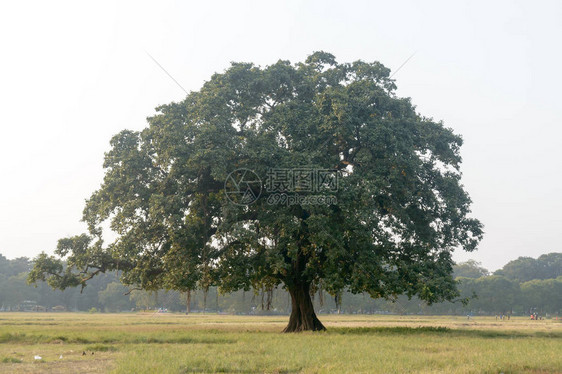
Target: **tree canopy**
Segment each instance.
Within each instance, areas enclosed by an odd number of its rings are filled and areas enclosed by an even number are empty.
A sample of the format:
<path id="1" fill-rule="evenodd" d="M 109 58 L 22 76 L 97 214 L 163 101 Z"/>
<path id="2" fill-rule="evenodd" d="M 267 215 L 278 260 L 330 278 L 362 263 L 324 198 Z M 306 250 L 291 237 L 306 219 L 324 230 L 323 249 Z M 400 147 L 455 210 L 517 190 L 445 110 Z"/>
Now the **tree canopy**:
<path id="1" fill-rule="evenodd" d="M 542 255 L 536 259 L 529 257 L 520 257 L 506 264 L 503 268 L 496 271 L 495 275 L 502 275 L 507 278 L 521 282 L 525 282 L 536 279 L 553 279 L 562 276 L 562 253 L 550 253 Z"/>
<path id="2" fill-rule="evenodd" d="M 325 329 L 314 313 L 310 295 L 320 288 L 334 295 L 346 290 L 367 293 L 374 298 L 417 295 L 429 303 L 454 299 L 458 294 L 452 274 L 452 253 L 454 249 L 474 250 L 483 234 L 481 222 L 469 216 L 471 200 L 461 184 L 460 158 L 461 137 L 445 126 L 417 113 L 409 98 L 397 98 L 390 70 L 378 62 L 337 63 L 333 54 L 318 51 L 296 65 L 284 60 L 263 68 L 250 63 L 235 63 L 223 73 L 216 74 L 198 91 L 190 93 L 183 101 L 157 107 L 157 114 L 148 119 L 149 126 L 140 132 L 125 130 L 114 136 L 104 161 L 105 175 L 102 185 L 87 201 L 82 219 L 88 224 L 89 233 L 60 240 L 54 256 L 40 254 L 29 277 L 30 281 L 45 280 L 55 288 L 83 285 L 96 274 L 119 269 L 125 284 L 148 290 L 164 288 L 186 291 L 216 285 L 226 292 L 241 289 L 269 290 L 283 285 L 292 297 L 292 312 L 286 331 L 318 330 Z M 110 243 L 104 243 L 102 226 L 108 222 L 118 239 Z M 235 201 L 227 195 L 230 187 L 243 188 L 243 198 Z M 272 187 L 271 175 L 279 176 Z"/>
<path id="3" fill-rule="evenodd" d="M 478 278 L 489 275 L 489 271 L 481 266 L 481 263 L 474 260 L 468 260 L 468 261 L 456 264 L 453 268 L 453 274 L 455 278 L 459 277 L 472 278 Z"/>

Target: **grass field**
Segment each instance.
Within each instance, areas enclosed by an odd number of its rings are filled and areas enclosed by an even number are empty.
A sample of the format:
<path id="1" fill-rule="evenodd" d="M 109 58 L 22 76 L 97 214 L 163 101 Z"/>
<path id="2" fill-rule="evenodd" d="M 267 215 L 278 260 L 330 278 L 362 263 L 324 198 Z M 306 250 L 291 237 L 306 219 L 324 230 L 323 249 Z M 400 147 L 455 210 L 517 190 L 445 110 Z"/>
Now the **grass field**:
<path id="1" fill-rule="evenodd" d="M 533 321 L 521 317 L 499 322 L 492 317 L 478 317 L 468 320 L 464 317 L 328 315 L 319 316 L 329 331 L 317 333 L 280 334 L 288 319 L 285 315 L 274 317 L 160 314 L 81 314 L 1 313 L 0 318 L 0 373 L 7 373 L 282 373 L 562 373 L 562 321 L 549 320 Z M 35 355 L 42 356 L 40 360 L 33 359 Z"/>

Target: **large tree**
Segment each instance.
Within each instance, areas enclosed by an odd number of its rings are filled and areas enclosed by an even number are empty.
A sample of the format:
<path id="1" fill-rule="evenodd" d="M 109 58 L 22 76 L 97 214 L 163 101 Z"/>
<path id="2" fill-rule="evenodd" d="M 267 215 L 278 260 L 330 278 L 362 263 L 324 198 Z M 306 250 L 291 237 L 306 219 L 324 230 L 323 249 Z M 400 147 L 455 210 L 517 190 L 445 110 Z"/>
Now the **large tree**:
<path id="1" fill-rule="evenodd" d="M 267 292 L 278 286 L 286 287 L 292 298 L 292 310 L 286 332 L 325 329 L 313 310 L 311 295 L 320 288 L 336 296 L 346 289 L 354 293 L 365 292 L 375 298 L 416 295 L 430 303 L 455 298 L 458 294 L 452 275 L 452 250 L 474 251 L 483 233 L 479 221 L 469 217 L 471 201 L 460 182 L 461 138 L 441 123 L 419 115 L 408 98 L 398 98 L 388 69 L 378 62 L 337 63 L 333 55 L 318 51 L 299 64 L 281 61 L 262 69 L 250 63 L 235 63 L 222 74 L 216 74 L 197 92 L 190 93 L 184 101 L 161 106 L 142 132 L 122 131 L 113 138 L 104 165 L 106 172 L 102 187 L 87 201 L 83 219 L 89 224 L 89 234 L 60 240 L 55 257 L 42 254 L 36 260 L 30 281 L 46 280 L 58 288 L 83 284 L 97 273 L 121 269 L 123 282 L 144 289 L 172 288 L 184 291 L 216 284 L 225 292 L 251 288 Z M 101 228 L 106 221 L 118 235 L 115 241 L 105 245 Z"/>

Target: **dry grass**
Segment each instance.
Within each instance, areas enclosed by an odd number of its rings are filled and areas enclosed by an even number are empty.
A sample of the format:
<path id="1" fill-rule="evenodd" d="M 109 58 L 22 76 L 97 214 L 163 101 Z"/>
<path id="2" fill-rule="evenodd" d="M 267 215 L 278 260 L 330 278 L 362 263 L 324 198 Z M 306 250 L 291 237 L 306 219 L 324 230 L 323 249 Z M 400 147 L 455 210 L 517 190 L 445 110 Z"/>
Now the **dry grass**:
<path id="1" fill-rule="evenodd" d="M 547 320 L 531 321 L 525 318 L 497 321 L 493 318 L 479 317 L 468 320 L 464 317 L 328 315 L 320 317 L 329 330 L 323 333 L 279 334 L 289 318 L 282 316 L 275 317 L 160 314 L 60 314 L 2 313 L 0 317 L 0 372 L 19 373 L 207 373 L 217 372 L 238 373 L 404 373 L 562 373 L 562 321 Z M 35 360 L 34 355 L 40 355 L 43 360 Z"/>

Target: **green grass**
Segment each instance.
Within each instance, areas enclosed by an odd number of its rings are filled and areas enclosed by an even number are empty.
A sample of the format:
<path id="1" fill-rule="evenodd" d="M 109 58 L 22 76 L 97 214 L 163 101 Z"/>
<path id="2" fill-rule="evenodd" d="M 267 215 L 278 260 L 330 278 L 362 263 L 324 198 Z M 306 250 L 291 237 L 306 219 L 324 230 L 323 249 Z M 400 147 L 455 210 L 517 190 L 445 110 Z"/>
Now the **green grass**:
<path id="1" fill-rule="evenodd" d="M 393 316 L 320 316 L 329 331 L 317 333 L 280 334 L 287 321 L 285 316 L 263 317 L 156 314 L 80 314 L 2 313 L 0 317 L 0 372 L 17 373 L 230 373 L 496 373 L 562 373 L 562 320 L 531 321 L 524 318 L 513 318 L 509 321 L 497 321 L 493 318 L 479 317 L 469 320 L 461 317 Z M 40 355 L 43 360 L 35 360 L 34 355 Z"/>
<path id="2" fill-rule="evenodd" d="M 21 363 L 24 362 L 20 359 L 12 357 L 3 357 L 1 361 L 3 363 Z"/>

